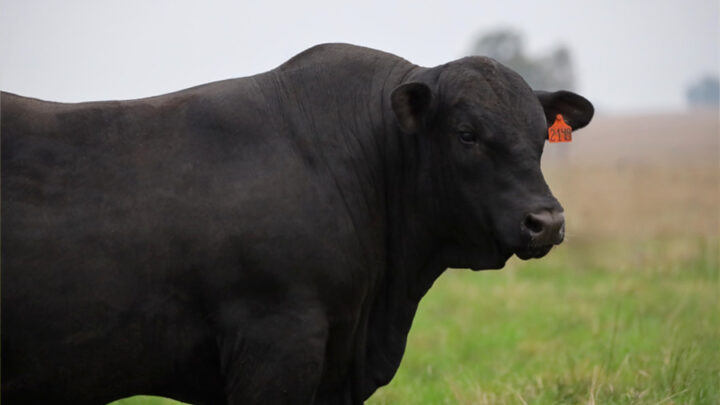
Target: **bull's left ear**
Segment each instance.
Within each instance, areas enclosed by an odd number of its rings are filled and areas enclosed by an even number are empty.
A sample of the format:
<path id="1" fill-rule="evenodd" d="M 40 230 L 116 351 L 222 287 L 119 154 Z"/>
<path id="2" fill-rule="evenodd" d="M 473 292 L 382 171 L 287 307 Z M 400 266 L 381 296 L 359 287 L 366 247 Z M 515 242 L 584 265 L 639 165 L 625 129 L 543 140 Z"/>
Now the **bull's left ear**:
<path id="1" fill-rule="evenodd" d="M 557 114 L 562 114 L 564 121 L 574 130 L 584 127 L 590 122 L 594 114 L 594 107 L 588 100 L 581 96 L 569 91 L 562 90 L 554 92 L 534 91 L 544 109 L 548 126 L 551 126 L 555 121 Z"/>
<path id="2" fill-rule="evenodd" d="M 391 98 L 391 103 L 393 111 L 403 132 L 410 134 L 418 132 L 425 123 L 427 114 L 430 109 L 432 98 L 432 94 L 430 89 L 426 84 L 418 82 L 410 82 L 401 85 L 392 91 Z"/>

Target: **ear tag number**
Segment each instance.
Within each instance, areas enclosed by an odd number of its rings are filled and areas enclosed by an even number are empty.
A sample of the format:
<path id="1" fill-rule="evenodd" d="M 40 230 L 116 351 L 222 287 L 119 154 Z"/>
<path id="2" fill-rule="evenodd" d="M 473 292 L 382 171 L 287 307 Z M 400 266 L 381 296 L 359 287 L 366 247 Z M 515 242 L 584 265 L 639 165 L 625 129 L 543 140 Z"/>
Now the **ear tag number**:
<path id="1" fill-rule="evenodd" d="M 568 142 L 572 142 L 572 129 L 569 125 L 565 123 L 561 114 L 557 114 L 556 119 L 552 126 L 548 130 L 548 139 L 550 143 Z"/>

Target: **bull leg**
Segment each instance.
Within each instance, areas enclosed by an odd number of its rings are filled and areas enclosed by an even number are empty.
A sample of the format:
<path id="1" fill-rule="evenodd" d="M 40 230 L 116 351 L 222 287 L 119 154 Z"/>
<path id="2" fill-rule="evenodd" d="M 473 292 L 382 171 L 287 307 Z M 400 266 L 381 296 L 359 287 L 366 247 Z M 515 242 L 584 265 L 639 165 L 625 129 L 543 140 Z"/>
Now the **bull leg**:
<path id="1" fill-rule="evenodd" d="M 327 335 L 327 322 L 323 317 L 310 314 L 295 314 L 289 315 L 276 315 L 240 323 L 251 326 L 228 335 L 221 340 L 221 363 L 226 381 L 226 391 L 229 404 L 313 404 L 321 380 Z"/>

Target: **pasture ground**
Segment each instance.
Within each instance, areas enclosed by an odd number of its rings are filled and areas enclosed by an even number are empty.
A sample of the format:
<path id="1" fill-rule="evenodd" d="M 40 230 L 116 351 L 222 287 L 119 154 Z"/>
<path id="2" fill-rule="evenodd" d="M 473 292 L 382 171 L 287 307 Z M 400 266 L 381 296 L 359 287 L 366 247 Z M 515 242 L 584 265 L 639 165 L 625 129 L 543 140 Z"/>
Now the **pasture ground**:
<path id="1" fill-rule="evenodd" d="M 547 181 L 566 209 L 568 240 L 543 259 L 523 262 L 513 258 L 504 270 L 475 273 L 465 270 L 447 270 L 423 300 L 410 334 L 406 354 L 394 380 L 367 401 L 372 404 L 720 404 L 720 279 L 719 274 L 720 180 L 718 112 L 693 113 L 636 117 L 598 117 L 588 129 L 578 132 L 571 145 L 547 145 L 544 163 Z M 138 396 L 117 405 L 169 405 L 171 400 Z"/>

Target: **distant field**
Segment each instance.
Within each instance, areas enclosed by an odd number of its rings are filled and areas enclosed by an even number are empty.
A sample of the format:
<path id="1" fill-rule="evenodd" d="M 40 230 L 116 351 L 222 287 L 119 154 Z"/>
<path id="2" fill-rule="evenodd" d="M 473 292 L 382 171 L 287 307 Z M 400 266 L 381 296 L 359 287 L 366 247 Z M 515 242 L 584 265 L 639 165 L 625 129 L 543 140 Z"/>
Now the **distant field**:
<path id="1" fill-rule="evenodd" d="M 719 131 L 717 112 L 598 119 L 588 129 L 577 133 L 571 145 L 547 145 L 544 163 L 547 180 L 567 211 L 567 241 L 543 259 L 526 262 L 512 259 L 504 270 L 475 273 L 463 270 L 448 270 L 422 301 L 399 372 L 390 385 L 379 390 L 368 403 L 379 404 L 720 404 L 720 287 L 719 266 L 720 192 Z M 122 405 L 172 403 L 157 399 L 122 400 Z"/>

